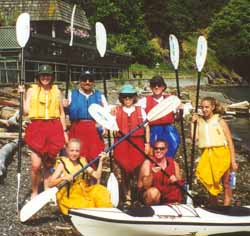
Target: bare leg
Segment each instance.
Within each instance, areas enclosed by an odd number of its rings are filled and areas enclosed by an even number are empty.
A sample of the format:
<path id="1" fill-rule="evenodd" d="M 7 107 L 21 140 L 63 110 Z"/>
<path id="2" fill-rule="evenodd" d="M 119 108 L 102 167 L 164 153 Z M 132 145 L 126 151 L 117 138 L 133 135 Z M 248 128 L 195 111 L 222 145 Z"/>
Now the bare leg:
<path id="1" fill-rule="evenodd" d="M 157 188 L 153 187 L 152 187 L 147 190 L 146 191 L 144 194 L 143 199 L 144 197 L 144 202 L 146 206 L 155 205 L 160 203 L 161 194 L 159 190 Z"/>
<path id="2" fill-rule="evenodd" d="M 32 189 L 31 198 L 35 197 L 38 193 L 38 190 L 40 182 L 40 176 L 42 161 L 40 156 L 33 152 L 31 154 L 31 160 L 32 164 L 31 171 L 32 185 Z"/>
<path id="3" fill-rule="evenodd" d="M 224 174 L 223 179 L 224 195 L 224 204 L 225 206 L 229 206 L 231 205 L 232 197 L 232 190 L 229 183 L 230 174 L 230 170 L 229 170 Z"/>
<path id="4" fill-rule="evenodd" d="M 44 180 L 44 190 L 47 190 L 49 188 L 48 181 L 49 183 L 49 179 L 51 175 L 51 174 L 48 167 L 44 166 L 44 172 L 43 170 Z"/>

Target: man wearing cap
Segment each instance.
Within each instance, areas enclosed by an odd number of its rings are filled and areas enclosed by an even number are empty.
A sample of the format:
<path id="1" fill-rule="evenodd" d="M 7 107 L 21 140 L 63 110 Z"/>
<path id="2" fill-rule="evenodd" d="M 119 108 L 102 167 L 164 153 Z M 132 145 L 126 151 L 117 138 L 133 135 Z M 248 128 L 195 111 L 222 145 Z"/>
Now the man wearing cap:
<path id="1" fill-rule="evenodd" d="M 27 114 L 31 121 L 28 125 L 25 131 L 25 142 L 31 150 L 31 157 L 32 165 L 31 169 L 32 185 L 32 190 L 31 199 L 37 195 L 40 182 L 40 172 L 43 165 L 44 183 L 45 190 L 48 186 L 48 181 L 50 174 L 49 169 L 54 163 L 58 153 L 64 146 L 67 135 L 63 133 L 66 128 L 65 119 L 65 115 L 61 99 L 61 94 L 57 86 L 53 84 L 54 79 L 52 67 L 49 65 L 45 64 L 39 66 L 37 78 L 37 83 L 32 85 L 27 91 L 23 106 L 23 110 L 24 114 Z M 25 92 L 24 86 L 19 86 L 19 92 Z"/>
<path id="2" fill-rule="evenodd" d="M 174 158 L 180 143 L 180 137 L 178 132 L 176 128 L 173 124 L 175 120 L 173 111 L 167 115 L 157 120 L 153 121 L 149 123 L 150 129 L 150 144 L 152 148 L 154 144 L 159 138 L 165 140 L 168 144 L 168 150 L 165 156 Z M 150 87 L 153 94 L 145 97 L 141 99 L 138 103 L 140 105 L 144 108 L 147 113 L 155 106 L 159 103 L 169 95 L 164 95 L 164 91 L 166 90 L 167 86 L 164 80 L 161 76 L 154 76 L 150 81 Z"/>
<path id="3" fill-rule="evenodd" d="M 89 106 L 94 103 L 101 105 L 108 108 L 108 104 L 103 94 L 99 91 L 94 89 L 95 75 L 87 71 L 80 74 L 79 81 L 79 88 L 72 90 L 67 103 L 68 106 L 69 116 L 71 122 L 71 126 L 69 132 L 69 138 L 75 138 L 80 139 L 82 148 L 81 149 L 81 156 L 86 157 L 88 162 L 92 160 L 97 157 L 99 153 L 103 151 L 105 146 L 102 136 L 105 132 L 105 129 L 99 129 L 95 121 L 91 116 L 88 111 Z"/>
<path id="4" fill-rule="evenodd" d="M 131 179 L 136 184 L 138 176 L 140 166 L 144 160 L 144 156 L 130 143 L 126 139 L 115 147 L 114 152 L 114 157 L 121 169 L 121 174 L 122 188 L 124 199 L 124 207 L 127 207 L 131 205 Z M 143 122 L 146 118 L 146 114 L 144 110 L 139 106 L 135 105 L 137 101 L 137 93 L 134 87 L 130 84 L 126 84 L 119 90 L 119 100 L 122 105 L 116 106 L 113 110 L 113 112 L 116 117 L 117 124 L 119 129 L 122 134 L 117 132 L 115 141 L 123 135 L 127 134 L 131 130 Z M 137 145 L 141 150 L 145 150 L 145 152 L 148 152 L 149 145 L 145 144 L 145 140 L 149 139 L 149 130 L 148 125 L 144 130 L 144 126 L 135 132 L 129 137 L 130 141 Z"/>

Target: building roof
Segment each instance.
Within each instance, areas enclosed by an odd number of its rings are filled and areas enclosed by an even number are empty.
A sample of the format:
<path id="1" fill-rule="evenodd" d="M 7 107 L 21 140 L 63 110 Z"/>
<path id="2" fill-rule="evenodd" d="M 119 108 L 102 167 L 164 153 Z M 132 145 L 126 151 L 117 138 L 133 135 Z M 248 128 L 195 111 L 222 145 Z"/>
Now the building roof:
<path id="1" fill-rule="evenodd" d="M 8 0 L 0 1 L 0 8 L 2 12 L 9 15 L 13 14 L 13 11 L 18 12 L 28 12 L 31 17 L 31 21 L 62 21 L 68 23 L 71 21 L 71 16 L 73 5 L 70 1 L 64 0 Z M 78 7 L 76 9 L 74 22 L 74 26 L 87 30 L 90 30 L 90 26 L 86 16 L 85 12 L 82 8 Z"/>

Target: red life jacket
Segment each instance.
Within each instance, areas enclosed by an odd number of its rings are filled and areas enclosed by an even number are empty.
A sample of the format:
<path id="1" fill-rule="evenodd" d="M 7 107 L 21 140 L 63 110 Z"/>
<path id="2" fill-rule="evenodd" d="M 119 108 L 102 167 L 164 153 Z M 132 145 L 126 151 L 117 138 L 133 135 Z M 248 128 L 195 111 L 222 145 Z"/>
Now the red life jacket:
<path id="1" fill-rule="evenodd" d="M 168 174 L 166 175 L 165 175 L 161 172 L 163 171 L 157 171 L 159 172 L 153 174 L 153 186 L 157 188 L 161 193 L 161 201 L 163 204 L 167 203 L 180 202 L 178 203 L 182 202 L 182 194 L 179 187 L 175 184 L 170 182 L 169 177 L 167 176 L 175 175 L 175 167 L 174 160 L 173 160 L 170 158 L 166 158 L 167 164 L 165 171 Z M 178 184 L 182 185 L 183 183 L 183 181 L 178 181 Z M 154 165 L 152 163 L 151 167 L 152 169 Z"/>
<path id="2" fill-rule="evenodd" d="M 119 129 L 123 134 L 127 134 L 127 133 L 138 125 L 142 123 L 143 121 L 141 110 L 141 107 L 139 106 L 135 106 L 135 111 L 131 113 L 131 114 L 129 117 L 127 113 L 123 111 L 122 106 L 118 106 L 117 108 L 116 106 L 116 119 Z M 131 135 L 132 136 L 144 136 L 144 128 L 142 127 Z M 118 133 L 117 136 L 120 136 Z"/>
<path id="3" fill-rule="evenodd" d="M 173 112 L 172 112 L 167 115 L 161 118 L 151 122 L 149 122 L 149 125 L 155 125 L 172 124 L 174 121 L 174 116 Z M 154 96 L 147 96 L 146 99 L 146 106 L 145 110 L 147 114 L 152 108 L 158 104 L 153 97 Z M 170 95 L 164 95 L 164 98 L 166 98 Z"/>

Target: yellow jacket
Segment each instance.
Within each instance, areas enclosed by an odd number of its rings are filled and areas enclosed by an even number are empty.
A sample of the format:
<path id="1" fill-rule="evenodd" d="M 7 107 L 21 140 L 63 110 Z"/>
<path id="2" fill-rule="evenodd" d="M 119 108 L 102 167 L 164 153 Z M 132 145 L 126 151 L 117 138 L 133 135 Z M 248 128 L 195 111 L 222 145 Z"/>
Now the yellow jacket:
<path id="1" fill-rule="evenodd" d="M 218 114 L 215 114 L 217 115 L 213 115 L 209 120 L 202 119 L 204 118 L 199 118 L 198 123 L 198 142 L 199 148 L 214 147 L 224 146 L 227 145 L 227 142 L 223 129 L 219 123 L 220 119 Z"/>
<path id="2" fill-rule="evenodd" d="M 32 119 L 50 119 L 59 118 L 60 116 L 60 92 L 56 85 L 52 85 L 52 88 L 48 91 L 46 91 L 41 87 L 37 85 L 32 85 L 32 93 L 29 110 L 29 118 Z"/>

